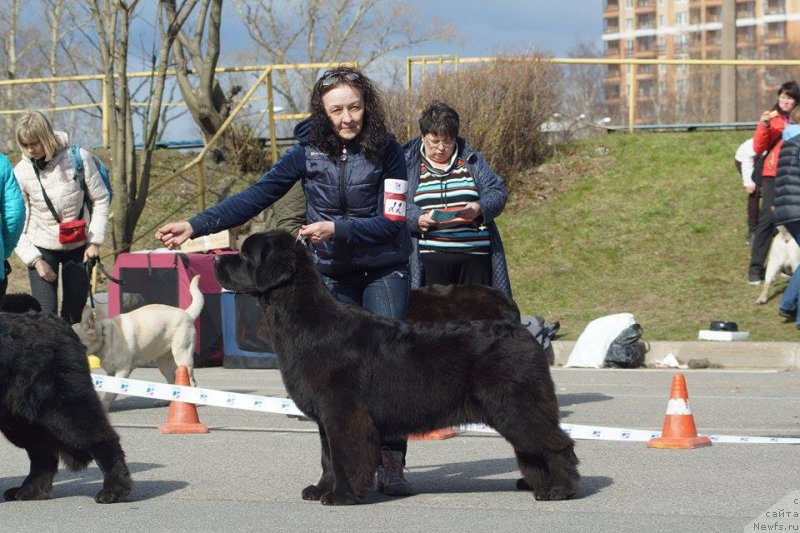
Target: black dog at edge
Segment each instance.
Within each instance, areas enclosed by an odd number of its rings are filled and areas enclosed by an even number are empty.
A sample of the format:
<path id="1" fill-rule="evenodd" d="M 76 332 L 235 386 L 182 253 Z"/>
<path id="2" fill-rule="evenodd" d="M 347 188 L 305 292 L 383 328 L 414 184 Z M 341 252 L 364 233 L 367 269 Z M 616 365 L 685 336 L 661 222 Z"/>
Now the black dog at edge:
<path id="1" fill-rule="evenodd" d="M 537 500 L 567 499 L 579 491 L 579 477 L 573 441 L 559 427 L 558 404 L 545 353 L 520 322 L 506 321 L 459 322 L 412 325 L 379 317 L 358 307 L 338 302 L 323 285 L 306 247 L 285 231 L 272 231 L 247 237 L 240 254 L 216 257 L 215 271 L 220 284 L 229 290 L 257 295 L 265 312 L 270 339 L 278 357 L 284 383 L 296 406 L 319 425 L 323 474 L 318 482 L 303 489 L 302 498 L 329 504 L 354 504 L 370 490 L 378 462 L 380 436 L 406 435 L 464 423 L 481 422 L 489 424 L 513 445 L 523 478 L 516 483 L 519 489 L 532 489 Z"/>
<path id="2" fill-rule="evenodd" d="M 30 460 L 30 471 L 20 486 L 7 489 L 4 493 L 5 500 L 39 500 L 49 498 L 60 458 L 72 470 L 82 470 L 94 459 L 104 474 L 103 488 L 94 496 L 97 503 L 114 503 L 125 499 L 132 487 L 132 481 L 118 437 L 108 420 L 92 382 L 85 348 L 67 323 L 55 315 L 36 313 L 0 313 L 0 430 L 12 444 L 26 450 Z"/>

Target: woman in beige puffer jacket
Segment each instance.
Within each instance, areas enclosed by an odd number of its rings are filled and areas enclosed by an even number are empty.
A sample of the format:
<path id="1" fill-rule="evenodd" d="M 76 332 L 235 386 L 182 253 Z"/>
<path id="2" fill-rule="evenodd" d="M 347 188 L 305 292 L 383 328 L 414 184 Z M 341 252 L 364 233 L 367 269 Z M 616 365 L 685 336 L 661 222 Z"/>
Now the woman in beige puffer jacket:
<path id="1" fill-rule="evenodd" d="M 88 258 L 98 256 L 100 246 L 103 242 L 109 213 L 110 195 L 90 152 L 80 148 L 80 156 L 83 162 L 87 195 L 82 189 L 71 160 L 67 133 L 54 132 L 48 119 L 39 112 L 28 112 L 17 121 L 16 137 L 24 158 L 13 169 L 26 204 L 26 220 L 24 229 L 15 252 L 28 268 L 32 294 L 41 304 L 43 312 L 57 313 L 57 291 L 60 265 L 62 286 L 62 302 L 60 315 L 71 324 L 79 322 L 88 292 L 88 279 L 83 264 Z M 86 220 L 86 241 L 62 244 L 59 240 L 59 224 L 45 199 L 45 192 L 62 222 L 77 220 L 81 218 Z"/>

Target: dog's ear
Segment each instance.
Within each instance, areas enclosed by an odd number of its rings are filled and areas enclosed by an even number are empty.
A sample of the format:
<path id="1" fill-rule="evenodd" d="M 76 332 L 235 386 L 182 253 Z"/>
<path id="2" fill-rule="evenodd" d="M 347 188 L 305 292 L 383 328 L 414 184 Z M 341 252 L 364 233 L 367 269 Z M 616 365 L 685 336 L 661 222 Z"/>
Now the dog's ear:
<path id="1" fill-rule="evenodd" d="M 283 248 L 266 250 L 261 259 L 261 264 L 256 268 L 254 278 L 254 284 L 257 290 L 265 293 L 289 281 L 295 274 L 297 267 L 297 262 L 296 251 L 292 248 L 287 249 Z"/>

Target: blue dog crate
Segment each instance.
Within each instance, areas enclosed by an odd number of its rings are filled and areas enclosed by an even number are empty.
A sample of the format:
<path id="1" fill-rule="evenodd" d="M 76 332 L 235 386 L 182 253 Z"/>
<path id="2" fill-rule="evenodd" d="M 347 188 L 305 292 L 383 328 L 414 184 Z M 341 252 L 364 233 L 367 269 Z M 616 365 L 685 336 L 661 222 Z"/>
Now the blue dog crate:
<path id="1" fill-rule="evenodd" d="M 224 368 L 254 368 L 265 369 L 278 368 L 276 355 L 272 350 L 267 334 L 265 319 L 256 297 L 249 295 L 232 293 L 224 290 L 221 295 L 221 305 L 223 350 L 224 354 L 223 363 Z"/>

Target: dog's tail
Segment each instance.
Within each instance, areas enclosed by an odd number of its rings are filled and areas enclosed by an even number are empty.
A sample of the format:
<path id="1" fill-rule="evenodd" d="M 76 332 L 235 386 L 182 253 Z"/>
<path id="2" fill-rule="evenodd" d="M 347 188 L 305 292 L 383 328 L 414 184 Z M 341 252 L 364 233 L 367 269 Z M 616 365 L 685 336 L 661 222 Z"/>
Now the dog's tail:
<path id="1" fill-rule="evenodd" d="M 199 282 L 200 276 L 196 274 L 191 281 L 190 286 L 190 293 L 192 297 L 191 304 L 185 310 L 194 321 L 199 316 L 204 305 L 204 298 L 202 293 L 199 288 Z"/>

